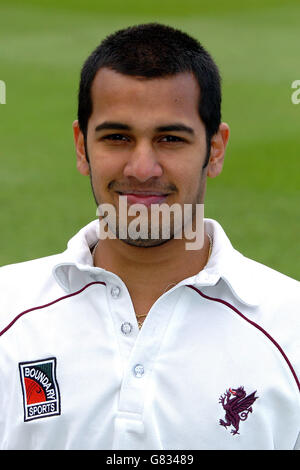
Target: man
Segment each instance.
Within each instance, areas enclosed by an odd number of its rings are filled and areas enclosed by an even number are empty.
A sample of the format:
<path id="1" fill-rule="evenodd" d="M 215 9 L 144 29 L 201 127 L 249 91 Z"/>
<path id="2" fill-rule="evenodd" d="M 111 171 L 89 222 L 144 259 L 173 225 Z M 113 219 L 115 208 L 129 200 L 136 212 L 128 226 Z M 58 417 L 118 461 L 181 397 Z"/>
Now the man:
<path id="1" fill-rule="evenodd" d="M 190 224 L 196 232 L 202 229 L 196 216 L 198 207 L 204 204 L 207 177 L 216 177 L 222 169 L 229 132 L 228 125 L 221 122 L 221 95 L 218 69 L 210 56 L 199 43 L 184 33 L 163 25 L 147 24 L 122 30 L 106 38 L 87 60 L 82 69 L 79 95 L 78 120 L 73 124 L 78 170 L 89 177 L 97 206 L 115 208 L 115 217 L 107 221 L 106 236 L 100 237 L 100 224 L 105 218 L 103 213 L 71 239 L 65 253 L 1 268 L 0 441 L 3 449 L 295 449 L 299 430 L 299 283 L 267 267 L 244 257 L 234 249 L 220 225 L 215 220 L 205 219 L 203 242 L 197 249 L 186 249 L 187 236 L 178 237 L 173 225 L 167 238 L 162 236 L 165 220 L 158 221 L 159 237 L 152 237 L 150 211 L 162 205 L 193 208 Z M 143 221 L 150 224 L 145 236 L 121 235 L 132 218 L 129 211 L 137 202 L 147 211 Z M 127 214 L 121 218 L 121 205 L 125 201 Z"/>

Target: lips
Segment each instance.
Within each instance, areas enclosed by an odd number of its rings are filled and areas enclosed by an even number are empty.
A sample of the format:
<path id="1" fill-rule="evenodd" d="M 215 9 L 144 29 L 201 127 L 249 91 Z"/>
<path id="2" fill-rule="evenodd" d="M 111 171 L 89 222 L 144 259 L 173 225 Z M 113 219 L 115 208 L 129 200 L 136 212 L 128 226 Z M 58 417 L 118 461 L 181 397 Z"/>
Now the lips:
<path id="1" fill-rule="evenodd" d="M 151 206 L 151 204 L 158 204 L 163 203 L 166 199 L 168 195 L 167 194 L 151 193 L 132 193 L 128 192 L 128 193 L 123 192 L 118 194 L 120 194 L 120 196 L 126 196 L 128 204 L 143 204 L 147 207 Z"/>

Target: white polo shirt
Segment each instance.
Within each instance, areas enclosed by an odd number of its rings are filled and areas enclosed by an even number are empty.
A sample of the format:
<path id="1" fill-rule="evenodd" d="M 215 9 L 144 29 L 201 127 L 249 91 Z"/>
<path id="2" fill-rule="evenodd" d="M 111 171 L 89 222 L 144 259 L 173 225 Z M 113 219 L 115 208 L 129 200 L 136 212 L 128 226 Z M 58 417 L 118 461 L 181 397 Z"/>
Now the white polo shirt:
<path id="1" fill-rule="evenodd" d="M 211 449 L 294 449 L 300 426 L 299 374 L 300 368 L 300 306 L 299 282 L 245 257 L 234 249 L 220 225 L 211 219 L 205 219 L 205 225 L 213 240 L 213 251 L 207 266 L 198 274 L 182 281 L 162 295 L 151 308 L 140 331 L 138 327 L 132 302 L 125 284 L 117 275 L 102 269 L 93 267 L 90 249 L 97 241 L 97 220 L 91 223 L 71 239 L 64 253 L 32 261 L 6 266 L 0 269 L 0 449 L 156 449 L 174 450 Z"/>

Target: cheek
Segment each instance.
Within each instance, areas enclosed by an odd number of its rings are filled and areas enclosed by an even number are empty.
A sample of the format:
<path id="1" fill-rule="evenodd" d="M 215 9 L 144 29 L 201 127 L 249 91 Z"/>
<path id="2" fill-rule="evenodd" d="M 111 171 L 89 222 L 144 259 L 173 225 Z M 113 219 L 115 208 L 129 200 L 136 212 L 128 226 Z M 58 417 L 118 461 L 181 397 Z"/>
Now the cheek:
<path id="1" fill-rule="evenodd" d="M 198 203 L 203 200 L 203 196 L 205 192 L 205 182 L 206 180 L 201 168 L 197 167 L 199 168 L 194 168 L 194 171 L 185 174 L 181 181 L 181 197 L 184 203 L 191 204 Z"/>
<path id="2" fill-rule="evenodd" d="M 92 176 L 93 183 L 97 183 L 97 185 L 103 189 L 106 189 L 109 183 L 114 180 L 120 178 L 120 175 L 122 175 L 122 168 L 121 163 L 118 158 L 114 158 L 110 155 L 106 155 L 102 152 L 91 152 L 90 157 L 90 164 Z"/>
<path id="3" fill-rule="evenodd" d="M 181 186 L 185 188 L 189 192 L 193 192 L 199 185 L 202 175 L 202 168 L 199 166 L 189 166 L 188 163 L 179 170 L 181 171 L 178 171 L 179 179 Z"/>

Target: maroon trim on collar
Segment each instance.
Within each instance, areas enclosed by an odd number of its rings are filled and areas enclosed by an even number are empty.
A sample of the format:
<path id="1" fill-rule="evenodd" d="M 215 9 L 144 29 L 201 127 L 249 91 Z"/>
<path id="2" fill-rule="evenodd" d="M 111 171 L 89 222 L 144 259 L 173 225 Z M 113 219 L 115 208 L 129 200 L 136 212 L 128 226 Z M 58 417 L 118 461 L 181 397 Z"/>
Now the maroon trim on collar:
<path id="1" fill-rule="evenodd" d="M 186 286 L 194 290 L 204 298 L 210 300 L 218 302 L 223 304 L 231 309 L 235 312 L 241 317 L 253 326 L 255 327 L 263 333 L 277 348 L 285 360 L 289 368 L 293 375 L 300 392 L 300 383 L 294 369 L 285 353 L 278 343 L 274 339 L 271 335 L 264 330 L 261 326 L 250 320 L 244 315 L 235 307 L 226 301 L 218 298 L 211 297 L 205 294 L 195 287 L 191 285 Z"/>
<path id="2" fill-rule="evenodd" d="M 88 284 L 79 290 L 75 292 L 59 298 L 46 304 L 40 306 L 34 307 L 24 311 L 19 314 L 1 331 L 0 332 L 0 336 L 2 336 L 6 331 L 10 329 L 17 320 L 24 315 L 30 312 L 48 307 L 58 302 L 66 299 L 79 294 L 85 290 L 87 288 L 92 285 L 99 284 L 106 285 L 104 282 L 96 281 Z"/>

